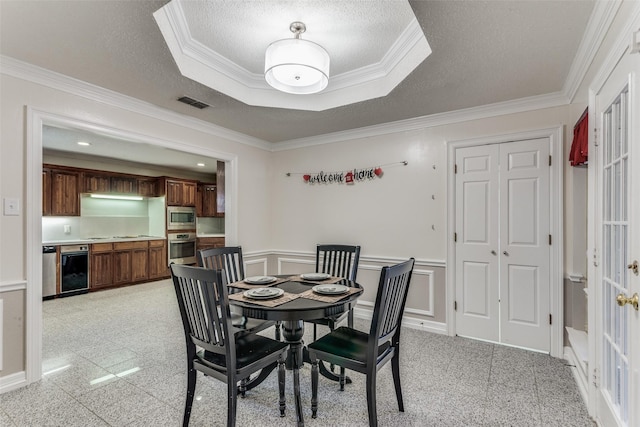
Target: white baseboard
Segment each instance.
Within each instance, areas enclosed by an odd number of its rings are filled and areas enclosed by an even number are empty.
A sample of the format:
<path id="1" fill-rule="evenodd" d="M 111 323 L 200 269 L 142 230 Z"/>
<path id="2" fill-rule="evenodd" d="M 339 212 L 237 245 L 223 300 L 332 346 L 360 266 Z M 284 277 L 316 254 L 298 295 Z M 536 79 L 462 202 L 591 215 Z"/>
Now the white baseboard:
<path id="1" fill-rule="evenodd" d="M 26 378 L 26 371 L 21 371 L 4 377 L 0 377 L 0 394 L 14 390 L 27 385 Z"/>
<path id="2" fill-rule="evenodd" d="M 428 332 L 447 335 L 446 323 L 442 323 L 409 316 L 405 313 L 402 320 L 402 326 L 413 329 L 422 330 Z M 354 317 L 370 321 L 372 320 L 373 314 L 372 309 L 363 308 L 359 306 L 354 309 Z"/>
<path id="3" fill-rule="evenodd" d="M 581 362 L 574 351 L 572 347 L 568 346 L 564 346 L 564 359 L 568 361 L 569 364 L 574 366 L 572 370 L 573 375 L 577 385 L 586 407 L 588 407 L 589 403 L 588 394 L 588 378 L 580 367 Z"/>

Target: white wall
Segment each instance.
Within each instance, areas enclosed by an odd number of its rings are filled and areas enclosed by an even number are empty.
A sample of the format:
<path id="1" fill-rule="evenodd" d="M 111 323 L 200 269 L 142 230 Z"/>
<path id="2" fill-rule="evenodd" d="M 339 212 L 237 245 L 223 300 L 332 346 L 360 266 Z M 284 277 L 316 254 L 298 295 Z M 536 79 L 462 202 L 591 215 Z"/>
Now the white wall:
<path id="1" fill-rule="evenodd" d="M 447 251 L 447 197 L 446 189 L 447 173 L 447 141 L 476 138 L 560 126 L 573 128 L 569 106 L 563 106 L 535 111 L 384 135 L 274 153 L 273 174 L 273 246 L 278 249 L 311 250 L 314 242 L 352 242 L 360 244 L 364 255 L 392 258 L 405 258 L 413 256 L 420 260 L 435 261 L 445 260 Z M 309 184 L 304 182 L 301 175 L 286 176 L 287 172 L 341 171 L 396 162 L 407 160 L 408 166 L 396 165 L 384 167 L 383 178 L 352 184 Z M 571 195 L 572 189 L 567 187 L 567 198 Z"/>
<path id="2" fill-rule="evenodd" d="M 27 230 L 28 211 L 40 213 L 40 206 L 31 206 L 27 197 L 30 192 L 27 187 L 27 154 L 31 148 L 27 136 L 28 122 L 27 107 L 50 116 L 57 116 L 81 121 L 102 129 L 120 130 L 150 141 L 157 140 L 159 144 L 226 160 L 233 159 L 237 168 L 237 193 L 235 215 L 238 235 L 233 239 L 242 243 L 246 250 L 263 249 L 270 246 L 270 211 L 264 208 L 270 199 L 269 174 L 271 152 L 246 144 L 242 144 L 221 136 L 224 132 L 209 132 L 206 124 L 199 125 L 171 114 L 157 114 L 153 108 L 147 109 L 155 114 L 141 114 L 119 106 L 109 98 L 102 102 L 82 96 L 78 96 L 47 86 L 20 79 L 4 73 L 0 75 L 2 91 L 0 107 L 0 196 L 20 199 L 21 215 L 0 217 L 0 293 L 15 292 L 22 295 L 22 307 L 28 306 L 25 289 L 41 289 L 41 277 L 29 271 L 27 260 L 33 252 L 36 244 L 39 249 L 39 230 Z M 24 370 L 24 347 L 11 345 L 5 342 L 2 372 L 0 378 Z M 31 328 L 28 307 L 9 319 L 6 309 L 3 324 L 5 341 L 17 331 L 18 335 L 24 335 Z M 35 232 L 34 242 L 27 243 L 27 235 Z M 39 172 L 29 179 L 39 180 Z M 185 125 L 177 124 L 181 119 Z"/>

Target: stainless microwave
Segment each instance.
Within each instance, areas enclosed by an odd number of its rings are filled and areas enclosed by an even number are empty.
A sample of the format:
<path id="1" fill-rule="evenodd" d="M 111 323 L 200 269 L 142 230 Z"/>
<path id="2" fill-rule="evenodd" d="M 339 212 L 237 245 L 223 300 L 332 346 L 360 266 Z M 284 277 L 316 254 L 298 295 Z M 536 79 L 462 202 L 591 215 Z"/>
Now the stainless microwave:
<path id="1" fill-rule="evenodd" d="M 196 211 L 194 207 L 185 207 L 169 206 L 167 209 L 167 230 L 196 230 Z"/>

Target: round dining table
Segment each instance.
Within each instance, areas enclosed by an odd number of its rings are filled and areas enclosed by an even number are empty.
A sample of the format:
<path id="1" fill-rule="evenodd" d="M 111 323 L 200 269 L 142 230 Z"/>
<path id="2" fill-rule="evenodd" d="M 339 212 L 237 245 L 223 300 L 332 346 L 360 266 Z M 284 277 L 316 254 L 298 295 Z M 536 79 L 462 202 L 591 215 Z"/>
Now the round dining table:
<path id="1" fill-rule="evenodd" d="M 260 305 L 247 299 L 239 300 L 229 298 L 229 304 L 238 308 L 243 316 L 257 319 L 281 322 L 283 339 L 290 347 L 286 367 L 293 371 L 294 381 L 294 394 L 298 426 L 304 426 L 304 420 L 300 395 L 299 370 L 303 365 L 306 358 L 306 349 L 303 342 L 304 326 L 305 321 L 328 317 L 337 316 L 353 308 L 363 289 L 361 285 L 353 281 L 342 279 L 334 284 L 341 284 L 351 288 L 348 293 L 338 300 L 328 302 L 329 298 L 322 300 L 299 297 L 275 306 Z M 272 286 L 282 289 L 286 294 L 301 294 L 307 292 L 320 282 L 302 281 L 294 276 L 289 275 L 285 276 L 276 276 L 280 279 L 289 278 Z M 271 369 L 265 370 L 246 384 L 246 390 L 253 388 L 264 380 L 275 367 L 275 364 Z M 320 368 L 323 375 L 335 381 L 338 377 L 321 364 Z"/>

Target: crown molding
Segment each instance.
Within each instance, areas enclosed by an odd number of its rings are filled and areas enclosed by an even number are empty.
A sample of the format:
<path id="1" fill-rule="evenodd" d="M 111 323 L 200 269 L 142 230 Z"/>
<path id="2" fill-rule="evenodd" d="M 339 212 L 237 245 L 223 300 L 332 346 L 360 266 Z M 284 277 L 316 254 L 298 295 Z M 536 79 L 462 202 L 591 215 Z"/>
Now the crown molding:
<path id="1" fill-rule="evenodd" d="M 453 111 L 392 122 L 355 129 L 325 134 L 323 135 L 280 142 L 274 145 L 273 151 L 281 151 L 363 138 L 373 137 L 388 134 L 404 132 L 446 125 L 516 113 L 555 107 L 569 104 L 569 100 L 561 91 L 549 94 L 536 96 Z"/>
<path id="2" fill-rule="evenodd" d="M 264 150 L 270 151 L 272 143 L 194 118 L 171 111 L 123 94 L 113 91 L 33 65 L 15 59 L 4 55 L 0 55 L 0 74 L 9 76 L 45 86 L 94 101 L 126 110 L 177 125 L 190 128 L 210 135 Z"/>
<path id="3" fill-rule="evenodd" d="M 588 22 L 586 30 L 573 61 L 563 88 L 563 92 L 572 103 L 582 82 L 583 82 L 587 72 L 611 25 L 622 3 L 622 0 L 612 0 L 610 1 L 596 1 L 592 12 Z"/>
<path id="4" fill-rule="evenodd" d="M 385 96 L 399 84 L 421 63 L 433 52 L 415 16 L 404 29 L 379 61 L 338 75 L 331 76 L 328 87 L 323 92 L 302 96 L 281 92 L 268 85 L 262 73 L 256 73 L 246 69 L 220 54 L 193 37 L 189 27 L 190 23 L 185 14 L 181 0 L 173 0 L 156 11 L 153 15 L 172 56 L 182 75 L 234 98 L 248 105 L 310 111 L 321 111 Z"/>

